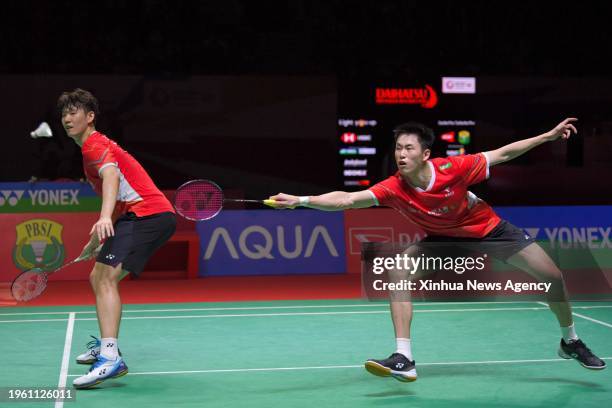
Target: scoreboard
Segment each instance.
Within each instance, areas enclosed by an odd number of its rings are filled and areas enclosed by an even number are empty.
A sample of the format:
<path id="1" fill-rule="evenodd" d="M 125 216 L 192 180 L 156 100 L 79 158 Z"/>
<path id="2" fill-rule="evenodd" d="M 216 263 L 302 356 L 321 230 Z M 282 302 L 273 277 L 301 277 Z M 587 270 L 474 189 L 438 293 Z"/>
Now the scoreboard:
<path id="1" fill-rule="evenodd" d="M 394 141 L 392 129 L 397 125 L 409 121 L 420 122 L 433 129 L 436 139 L 433 150 L 433 156 L 454 156 L 474 152 L 473 148 L 476 137 L 476 119 L 473 114 L 473 99 L 476 93 L 476 77 L 438 77 L 423 81 L 378 84 L 354 82 L 340 84 L 337 130 L 337 145 L 339 169 L 338 175 L 340 188 L 350 191 L 361 190 L 387 177 L 396 170 L 393 156 Z"/>

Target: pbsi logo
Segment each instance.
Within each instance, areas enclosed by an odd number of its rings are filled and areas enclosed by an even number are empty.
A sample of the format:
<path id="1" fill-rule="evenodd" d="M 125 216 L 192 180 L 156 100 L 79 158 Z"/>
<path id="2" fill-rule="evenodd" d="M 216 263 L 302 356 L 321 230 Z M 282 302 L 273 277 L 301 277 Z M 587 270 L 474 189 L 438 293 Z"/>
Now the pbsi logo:
<path id="1" fill-rule="evenodd" d="M 318 224 L 307 237 L 303 233 L 302 226 L 297 225 L 288 231 L 281 225 L 277 225 L 275 231 L 270 231 L 261 225 L 250 225 L 239 234 L 237 242 L 233 241 L 228 229 L 218 226 L 212 233 L 203 256 L 204 260 L 209 260 L 213 257 L 219 246 L 224 246 L 226 250 L 233 259 L 249 258 L 254 260 L 263 259 L 275 259 L 273 254 L 275 248 L 282 258 L 289 259 L 295 259 L 299 257 L 308 258 L 312 257 L 316 247 L 322 245 L 331 257 L 339 258 L 339 253 L 326 227 Z M 292 234 L 294 238 L 286 237 L 288 233 Z"/>
<path id="2" fill-rule="evenodd" d="M 62 224 L 46 219 L 32 219 L 16 225 L 16 244 L 13 250 L 13 257 L 14 263 L 19 269 L 24 270 L 30 269 L 36 267 L 45 270 L 53 270 L 60 266 L 64 260 L 65 253 L 61 235 L 63 228 Z"/>

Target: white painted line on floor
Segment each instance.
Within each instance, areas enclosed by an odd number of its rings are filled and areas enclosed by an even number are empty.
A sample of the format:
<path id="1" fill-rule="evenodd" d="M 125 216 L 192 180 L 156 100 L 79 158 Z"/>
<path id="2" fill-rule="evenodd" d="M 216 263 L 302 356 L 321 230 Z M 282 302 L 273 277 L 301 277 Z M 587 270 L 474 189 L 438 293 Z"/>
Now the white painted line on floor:
<path id="1" fill-rule="evenodd" d="M 58 385 L 59 389 L 66 388 L 71 348 L 72 341 L 74 328 L 75 317 L 75 313 L 70 313 L 69 315 L 65 339 L 63 354 L 59 378 Z M 55 401 L 55 408 L 62 408 L 64 404 L 63 400 L 59 399 Z"/>
<path id="2" fill-rule="evenodd" d="M 207 318 L 224 318 L 247 317 L 267 317 L 290 316 L 313 316 L 336 315 L 382 314 L 388 314 L 389 310 L 369 310 L 367 311 L 340 311 L 318 312 L 257 313 L 233 314 L 184 315 L 156 316 L 131 316 L 123 317 L 122 320 L 138 320 L 161 319 L 184 319 Z M 537 307 L 512 307 L 453 309 L 436 309 L 414 310 L 414 313 L 456 313 L 479 312 L 519 311 L 533 311 L 548 310 L 548 305 Z M 18 323 L 41 322 L 62 322 L 68 320 L 59 318 L 57 319 L 37 319 L 15 320 L 0 320 L 0 323 Z M 75 321 L 95 321 L 98 319 L 92 316 L 91 318 L 76 318 Z M 608 325 L 607 323 L 596 321 L 601 324 Z M 581 307 L 574 307 L 575 310 Z M 587 318 L 580 315 L 579 317 Z"/>
<path id="3" fill-rule="evenodd" d="M 589 321 L 602 325 L 607 327 L 612 328 L 612 324 L 601 321 L 575 312 L 572 312 L 572 315 L 576 316 Z M 548 307 L 547 303 L 541 302 L 536 302 L 539 304 L 544 305 Z M 572 309 L 577 309 L 580 307 L 572 307 Z"/>
<path id="4" fill-rule="evenodd" d="M 288 367 L 252 368 L 228 369 L 192 370 L 166 371 L 137 372 L 127 374 L 129 375 L 162 375 L 185 374 L 222 373 L 251 372 L 295 371 L 306 370 L 338 369 L 359 368 L 363 368 L 362 364 L 358 365 L 346 365 L 324 366 Z M 541 362 L 568 362 L 572 360 L 558 358 L 552 359 L 534 359 L 512 360 L 467 361 L 449 362 L 441 362 L 419 363 L 417 367 L 426 366 L 432 366 L 473 365 L 513 364 L 543 363 Z M 605 357 L 601 360 L 612 360 L 612 357 Z M 76 377 L 83 374 L 73 374 L 68 377 Z"/>
<path id="5" fill-rule="evenodd" d="M 376 304 L 347 304 L 325 305 L 298 305 L 276 306 L 233 307 L 188 308 L 168 309 L 124 309 L 122 313 L 140 313 L 163 312 L 211 311 L 249 310 L 299 309 L 325 308 L 371 307 L 388 308 L 388 303 L 378 303 Z M 430 302 L 426 303 L 420 302 L 413 302 L 414 307 L 421 306 L 452 305 L 485 304 L 529 304 L 533 301 L 512 301 L 508 302 L 502 301 L 486 302 Z M 43 312 L 22 312 L 0 313 L 0 316 L 57 315 L 72 313 L 81 314 L 95 314 L 96 310 L 86 310 L 84 311 L 65 311 Z M 612 307 L 612 306 L 602 306 L 604 307 Z"/>

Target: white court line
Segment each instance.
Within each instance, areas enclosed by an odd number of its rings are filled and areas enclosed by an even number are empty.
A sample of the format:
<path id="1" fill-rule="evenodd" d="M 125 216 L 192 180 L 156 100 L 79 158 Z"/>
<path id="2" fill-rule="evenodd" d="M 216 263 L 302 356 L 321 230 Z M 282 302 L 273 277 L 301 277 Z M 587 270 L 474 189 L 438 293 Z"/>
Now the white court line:
<path id="1" fill-rule="evenodd" d="M 309 312 L 287 313 L 271 313 L 235 314 L 201 315 L 186 315 L 164 316 L 143 316 L 125 317 L 124 320 L 160 319 L 187 318 L 212 318 L 235 317 L 267 317 L 288 316 L 333 315 L 364 314 L 389 314 L 389 310 L 384 310 L 382 311 L 361 311 L 339 312 Z M 543 310 L 548 308 L 538 307 L 528 307 L 522 308 L 518 307 L 516 308 L 482 308 L 478 309 L 474 308 L 470 309 L 452 309 L 418 310 L 414 310 L 414 313 L 426 313 L 449 312 L 470 312 L 493 311 L 526 310 Z M 94 318 L 84 318 L 76 320 L 97 320 Z"/>
<path id="2" fill-rule="evenodd" d="M 308 370 L 331 369 L 362 368 L 364 365 L 338 365 L 334 366 L 317 366 L 295 367 L 282 367 L 260 368 L 226 369 L 196 370 L 172 371 L 136 372 L 130 372 L 129 375 L 160 375 L 183 374 L 214 373 L 252 372 L 291 371 Z M 537 363 L 546 362 L 569 362 L 570 360 L 559 358 L 553 359 L 505 360 L 475 361 L 441 362 L 419 363 L 418 366 L 438 366 L 467 365 L 513 364 Z M 612 360 L 612 357 L 603 357 L 602 360 Z M 73 374 L 68 377 L 76 377 L 83 374 Z"/>
<path id="3" fill-rule="evenodd" d="M 164 319 L 179 319 L 202 318 L 250 317 L 266 317 L 289 316 L 308 316 L 331 315 L 368 314 L 388 314 L 389 310 L 376 310 L 374 311 L 356 311 L 322 312 L 308 312 L 286 313 L 259 313 L 237 314 L 220 314 L 198 315 L 182 315 L 160 316 L 143 316 L 123 317 L 122 320 Z M 444 309 L 414 310 L 414 313 L 432 313 L 455 312 L 473 312 L 496 311 L 512 311 L 510 310 L 523 311 L 546 310 L 548 307 L 512 307 L 510 308 L 481 308 L 459 309 Z M 66 319 L 28 319 L 24 320 L 0 320 L 0 323 L 16 323 L 39 322 L 57 322 L 66 321 Z M 94 321 L 98 318 L 76 318 L 75 321 Z"/>
<path id="4" fill-rule="evenodd" d="M 220 314 L 198 315 L 182 315 L 160 316 L 141 316 L 123 317 L 122 320 L 170 319 L 214 318 L 251 317 L 266 317 L 289 316 L 308 316 L 331 315 L 368 314 L 388 314 L 389 310 L 376 310 L 372 311 L 349 311 L 327 312 L 309 312 L 287 313 L 259 313 L 237 314 Z M 456 309 L 440 309 L 414 310 L 414 313 L 443 313 L 466 312 L 525 311 L 549 310 L 547 305 L 544 307 L 536 307 L 482 308 Z M 17 323 L 40 322 L 59 322 L 66 321 L 66 319 L 28 319 L 24 320 L 0 320 L 0 323 Z M 75 321 L 96 321 L 98 318 L 76 318 Z M 576 309 L 582 308 L 578 306 L 573 308 Z M 607 323 L 599 322 L 602 324 L 607 325 Z"/>
<path id="5" fill-rule="evenodd" d="M 600 324 L 606 326 L 610 328 L 612 328 L 612 324 L 607 323 L 584 315 L 573 312 L 572 314 L 575 316 Z"/>
<path id="6" fill-rule="evenodd" d="M 67 380 L 71 347 L 73 335 L 75 318 L 75 313 L 73 312 L 69 314 L 69 315 L 65 339 L 63 354 L 60 373 L 58 384 L 58 388 L 65 388 Z M 64 404 L 63 400 L 59 399 L 55 401 L 55 408 L 62 408 Z"/>
<path id="7" fill-rule="evenodd" d="M 612 324 L 607 323 L 590 317 L 574 312 L 572 312 L 572 315 L 576 316 L 581 318 L 607 327 L 612 328 Z M 548 306 L 546 303 L 542 302 L 536 302 L 539 304 L 543 305 Z M 579 307 L 574 307 L 571 309 L 576 309 Z"/>
<path id="8" fill-rule="evenodd" d="M 388 303 L 383 303 L 379 304 L 347 304 L 325 305 L 279 306 L 231 307 L 192 308 L 170 309 L 143 309 L 123 310 L 123 313 L 139 313 L 162 312 L 208 311 L 248 310 L 295 309 L 326 308 L 366 307 L 383 307 L 388 308 Z M 498 301 L 486 302 L 482 302 L 431 302 L 425 303 L 417 302 L 413 302 L 414 306 L 455 305 L 460 304 L 528 304 L 533 301 Z M 0 316 L 33 315 L 46 315 L 67 314 L 73 312 L 79 314 L 95 314 L 96 310 L 87 310 L 85 311 L 67 311 L 45 312 L 26 312 L 0 313 Z"/>

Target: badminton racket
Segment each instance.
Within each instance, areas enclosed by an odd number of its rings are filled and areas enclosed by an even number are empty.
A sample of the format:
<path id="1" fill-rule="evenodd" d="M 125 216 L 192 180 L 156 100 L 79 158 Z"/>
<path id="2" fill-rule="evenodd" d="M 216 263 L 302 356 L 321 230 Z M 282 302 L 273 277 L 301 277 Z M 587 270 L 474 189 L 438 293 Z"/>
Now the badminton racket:
<path id="1" fill-rule="evenodd" d="M 33 299 L 39 296 L 46 289 L 49 275 L 59 271 L 75 263 L 88 259 L 91 256 L 85 256 L 83 257 L 79 257 L 51 271 L 46 271 L 41 268 L 32 268 L 21 273 L 14 279 L 11 285 L 11 293 L 14 299 L 18 301 L 25 302 Z"/>
<path id="2" fill-rule="evenodd" d="M 262 204 L 273 207 L 275 206 L 275 201 L 270 199 L 262 200 L 238 199 L 232 199 L 224 198 L 222 189 L 215 183 L 209 180 L 198 179 L 186 182 L 177 189 L 174 199 L 174 206 L 177 212 L 183 217 L 192 221 L 201 221 L 210 219 L 219 214 L 223 207 L 224 203 L 229 202 L 249 203 Z"/>

